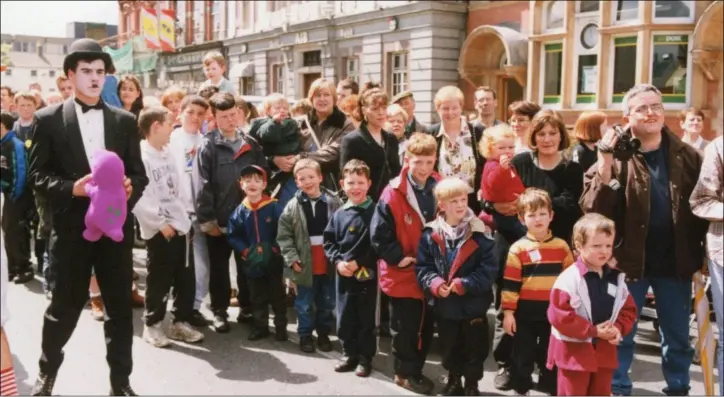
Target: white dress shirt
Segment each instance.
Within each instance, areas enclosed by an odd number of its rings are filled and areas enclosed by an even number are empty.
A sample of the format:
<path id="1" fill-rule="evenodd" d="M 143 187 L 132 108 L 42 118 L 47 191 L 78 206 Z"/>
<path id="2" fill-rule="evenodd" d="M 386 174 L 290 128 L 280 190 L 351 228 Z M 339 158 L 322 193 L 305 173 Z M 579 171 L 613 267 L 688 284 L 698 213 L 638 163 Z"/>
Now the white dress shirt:
<path id="1" fill-rule="evenodd" d="M 88 163 L 92 166 L 93 162 L 93 157 L 96 151 L 106 149 L 104 134 L 104 115 L 102 110 L 92 109 L 84 114 L 81 107 L 78 103 L 74 103 L 77 117 L 81 134 Z"/>

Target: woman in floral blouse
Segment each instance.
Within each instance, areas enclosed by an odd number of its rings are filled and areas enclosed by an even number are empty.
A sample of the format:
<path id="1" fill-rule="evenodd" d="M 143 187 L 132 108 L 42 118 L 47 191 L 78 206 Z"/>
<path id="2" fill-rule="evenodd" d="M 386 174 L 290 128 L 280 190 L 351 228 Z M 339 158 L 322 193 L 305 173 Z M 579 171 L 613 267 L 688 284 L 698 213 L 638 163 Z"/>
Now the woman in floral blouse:
<path id="1" fill-rule="evenodd" d="M 484 159 L 477 150 L 478 142 L 481 137 L 463 115 L 464 96 L 461 90 L 454 86 L 445 86 L 438 90 L 434 98 L 434 104 L 441 123 L 430 126 L 429 131 L 436 139 L 438 143 L 437 170 L 443 177 L 457 177 L 469 184 L 469 198 L 468 203 L 471 209 L 477 214 L 480 210 L 480 203 L 475 194 L 480 188 L 481 175 L 484 163 Z"/>

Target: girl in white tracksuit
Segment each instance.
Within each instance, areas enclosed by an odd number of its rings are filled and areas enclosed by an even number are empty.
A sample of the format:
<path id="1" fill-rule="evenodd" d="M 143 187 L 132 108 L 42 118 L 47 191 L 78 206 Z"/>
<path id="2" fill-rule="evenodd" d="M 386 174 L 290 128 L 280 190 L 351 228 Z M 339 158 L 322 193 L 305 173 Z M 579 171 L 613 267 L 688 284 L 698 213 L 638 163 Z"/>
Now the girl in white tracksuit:
<path id="1" fill-rule="evenodd" d="M 139 222 L 142 237 L 147 243 L 148 258 L 147 263 L 148 273 L 147 280 L 144 340 L 157 347 L 163 347 L 169 344 L 169 338 L 189 343 L 201 341 L 204 335 L 191 327 L 187 321 L 192 316 L 195 291 L 195 275 L 192 255 L 187 255 L 188 235 L 191 229 L 191 222 L 187 209 L 185 192 L 181 189 L 181 177 L 168 145 L 171 123 L 167 120 L 163 123 L 144 121 L 144 116 L 151 118 L 153 109 L 145 109 L 138 118 L 142 129 L 146 126 L 150 131 L 142 131 L 146 139 L 141 142 L 141 155 L 149 182 L 133 211 Z M 171 287 L 173 287 L 173 324 L 170 328 L 167 335 L 160 329 L 166 313 L 167 299 Z M 170 121 L 170 113 L 165 113 Z"/>

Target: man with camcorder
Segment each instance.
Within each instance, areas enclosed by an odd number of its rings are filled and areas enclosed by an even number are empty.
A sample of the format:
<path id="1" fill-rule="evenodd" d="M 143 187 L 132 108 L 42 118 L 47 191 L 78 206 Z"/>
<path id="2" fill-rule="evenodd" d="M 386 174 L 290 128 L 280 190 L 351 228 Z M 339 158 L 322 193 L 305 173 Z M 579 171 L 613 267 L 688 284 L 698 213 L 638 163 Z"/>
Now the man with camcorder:
<path id="1" fill-rule="evenodd" d="M 617 235 L 614 249 L 617 265 L 627 276 L 627 285 L 640 313 L 649 287 L 653 288 L 662 337 L 662 369 L 667 386 L 663 391 L 668 395 L 688 395 L 690 384 L 689 370 L 694 352 L 689 342 L 689 316 L 691 312 L 692 275 L 702 268 L 707 223 L 694 215 L 689 204 L 689 198 L 697 182 L 702 162 L 701 155 L 674 135 L 664 124 L 664 108 L 660 91 L 651 84 L 639 84 L 630 89 L 623 99 L 623 120 L 628 125 L 609 130 L 598 145 L 598 160 L 584 176 L 584 190 L 580 203 L 584 212 L 598 212 L 616 221 Z M 633 359 L 635 327 L 618 347 L 618 368 L 614 374 L 612 389 L 614 395 L 631 395 L 632 383 L 628 373 Z"/>

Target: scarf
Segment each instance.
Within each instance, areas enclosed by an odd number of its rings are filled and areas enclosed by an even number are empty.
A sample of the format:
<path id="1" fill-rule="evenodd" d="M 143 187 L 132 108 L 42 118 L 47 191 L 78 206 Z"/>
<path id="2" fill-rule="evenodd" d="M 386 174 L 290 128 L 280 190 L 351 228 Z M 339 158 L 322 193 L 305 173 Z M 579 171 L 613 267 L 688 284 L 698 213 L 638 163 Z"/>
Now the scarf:
<path id="1" fill-rule="evenodd" d="M 453 226 L 449 225 L 444 219 L 444 214 L 438 215 L 438 225 L 440 229 L 441 234 L 444 236 L 445 240 L 450 240 L 455 241 L 459 240 L 468 234 L 471 228 L 471 222 L 475 215 L 473 211 L 469 207 L 467 213 L 457 226 Z"/>

